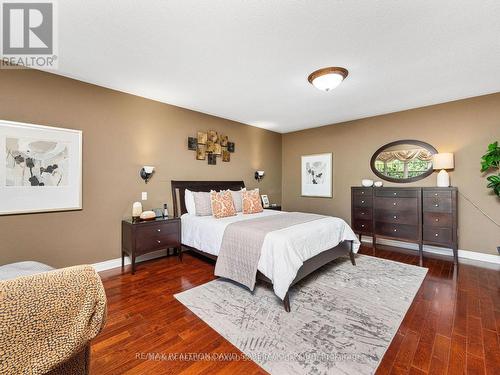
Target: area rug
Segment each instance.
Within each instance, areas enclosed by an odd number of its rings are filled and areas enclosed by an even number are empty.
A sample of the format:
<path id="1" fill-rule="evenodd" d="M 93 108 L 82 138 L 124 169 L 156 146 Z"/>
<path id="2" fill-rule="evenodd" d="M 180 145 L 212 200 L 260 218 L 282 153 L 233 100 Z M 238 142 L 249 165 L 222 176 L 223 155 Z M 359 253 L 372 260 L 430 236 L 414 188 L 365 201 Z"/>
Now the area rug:
<path id="1" fill-rule="evenodd" d="M 259 283 L 253 293 L 237 284 L 222 279 L 218 279 L 175 295 L 178 300 L 265 370 L 272 374 L 370 374 L 374 373 L 427 273 L 428 269 L 368 256 L 357 255 L 355 267 L 348 260 L 338 259 L 325 266 L 294 286 L 290 292 L 291 313 L 285 312 L 282 303 L 274 294 L 270 286 Z"/>

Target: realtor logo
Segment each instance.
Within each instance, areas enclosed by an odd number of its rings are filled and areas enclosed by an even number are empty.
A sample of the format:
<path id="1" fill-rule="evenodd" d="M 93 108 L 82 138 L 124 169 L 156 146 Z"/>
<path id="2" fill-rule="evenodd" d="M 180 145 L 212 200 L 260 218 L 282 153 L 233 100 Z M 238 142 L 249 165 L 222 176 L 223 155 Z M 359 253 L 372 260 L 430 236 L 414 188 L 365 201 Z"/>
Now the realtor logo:
<path id="1" fill-rule="evenodd" d="M 14 66 L 18 67 L 47 68 L 56 68 L 57 57 L 55 54 L 55 28 L 54 5 L 53 1 L 24 2 L 10 1 L 3 1 L 2 6 L 2 67 Z"/>

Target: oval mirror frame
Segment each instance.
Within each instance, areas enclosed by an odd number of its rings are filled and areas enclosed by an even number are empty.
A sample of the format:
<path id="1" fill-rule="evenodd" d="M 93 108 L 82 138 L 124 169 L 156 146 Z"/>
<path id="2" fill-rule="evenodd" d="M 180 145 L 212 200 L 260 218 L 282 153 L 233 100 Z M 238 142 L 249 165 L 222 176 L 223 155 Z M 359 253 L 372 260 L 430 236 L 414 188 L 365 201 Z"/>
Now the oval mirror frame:
<path id="1" fill-rule="evenodd" d="M 416 140 L 399 140 L 384 145 L 377 150 L 373 155 L 370 162 L 370 166 L 374 174 L 378 177 L 386 181 L 398 183 L 408 183 L 417 181 L 423 179 L 427 177 L 433 173 L 433 167 L 430 168 L 425 172 L 420 175 L 412 177 L 399 179 L 388 176 L 383 174 L 375 168 L 375 162 L 379 154 L 385 150 L 392 147 L 400 145 L 414 145 L 423 148 L 427 150 L 432 154 L 437 154 L 438 152 L 433 146 L 425 142 Z"/>

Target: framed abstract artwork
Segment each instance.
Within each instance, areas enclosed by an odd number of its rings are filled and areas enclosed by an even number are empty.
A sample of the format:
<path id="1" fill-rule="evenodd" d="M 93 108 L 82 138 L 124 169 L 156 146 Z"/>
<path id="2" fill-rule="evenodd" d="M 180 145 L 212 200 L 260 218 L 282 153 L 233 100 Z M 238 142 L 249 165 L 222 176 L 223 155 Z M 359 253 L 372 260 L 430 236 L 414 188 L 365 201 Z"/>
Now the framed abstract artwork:
<path id="1" fill-rule="evenodd" d="M 320 154 L 302 156 L 301 161 L 301 195 L 308 197 L 332 197 L 333 192 L 332 189 L 333 184 L 332 181 L 332 153 L 326 153 Z"/>
<path id="2" fill-rule="evenodd" d="M 56 211 L 77 210 L 82 209 L 82 132 L 78 130 L 59 128 L 0 120 L 0 215 Z"/>

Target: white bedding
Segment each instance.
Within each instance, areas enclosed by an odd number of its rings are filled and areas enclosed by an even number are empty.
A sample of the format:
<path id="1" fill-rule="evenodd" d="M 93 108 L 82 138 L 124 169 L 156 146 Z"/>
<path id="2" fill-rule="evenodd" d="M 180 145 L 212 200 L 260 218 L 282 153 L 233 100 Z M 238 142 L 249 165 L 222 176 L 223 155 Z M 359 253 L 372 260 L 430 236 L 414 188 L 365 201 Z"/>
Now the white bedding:
<path id="1" fill-rule="evenodd" d="M 341 219 L 333 217 L 324 218 L 268 233 L 264 240 L 258 266 L 258 270 L 273 282 L 274 291 L 277 296 L 283 299 L 290 285 L 294 279 L 303 262 L 326 250 L 334 247 L 344 240 L 353 240 L 353 251 L 357 253 L 360 244 L 352 229 Z M 213 255 L 218 255 L 226 226 L 233 222 L 251 219 L 264 216 L 282 214 L 282 211 L 264 210 L 261 214 L 245 214 L 239 213 L 235 216 L 219 219 L 209 216 L 198 216 L 187 214 L 181 215 L 182 243 Z"/>

